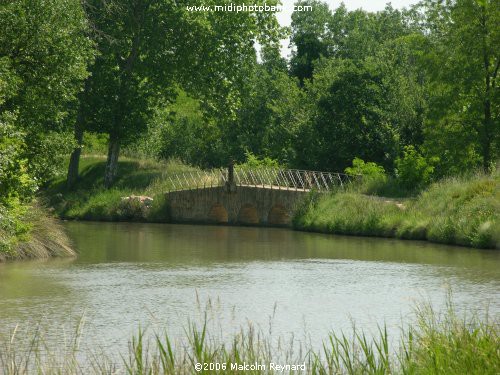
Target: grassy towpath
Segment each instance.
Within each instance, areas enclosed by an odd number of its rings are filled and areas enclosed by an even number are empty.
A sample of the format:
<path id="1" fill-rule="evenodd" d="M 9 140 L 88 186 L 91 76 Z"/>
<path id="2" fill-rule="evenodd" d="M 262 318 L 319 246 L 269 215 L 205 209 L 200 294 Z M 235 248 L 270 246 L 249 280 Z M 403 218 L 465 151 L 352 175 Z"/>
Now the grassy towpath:
<path id="1" fill-rule="evenodd" d="M 294 219 L 294 227 L 301 230 L 352 235 L 390 237 L 405 239 L 424 240 L 435 242 L 482 248 L 500 248 L 500 174 L 498 170 L 493 176 L 477 175 L 466 178 L 451 178 L 436 182 L 416 196 L 405 200 L 370 196 L 361 193 L 355 188 L 323 196 L 313 196 L 298 210 Z"/>

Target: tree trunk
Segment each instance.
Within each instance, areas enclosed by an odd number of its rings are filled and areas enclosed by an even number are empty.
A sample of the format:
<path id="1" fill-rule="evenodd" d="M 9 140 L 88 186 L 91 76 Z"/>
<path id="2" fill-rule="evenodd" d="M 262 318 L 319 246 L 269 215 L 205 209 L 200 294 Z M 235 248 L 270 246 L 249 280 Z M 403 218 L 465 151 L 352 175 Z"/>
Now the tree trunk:
<path id="1" fill-rule="evenodd" d="M 82 123 L 81 118 L 77 118 L 74 131 L 74 135 L 77 145 L 71 154 L 70 159 L 67 176 L 67 185 L 68 189 L 73 188 L 79 176 L 79 163 L 81 154 L 83 138 L 84 132 Z"/>
<path id="2" fill-rule="evenodd" d="M 111 133 L 109 141 L 107 161 L 106 164 L 104 180 L 104 184 L 106 188 L 110 188 L 117 174 L 118 164 L 118 159 L 120 148 L 120 142 L 118 138 Z"/>
<path id="3" fill-rule="evenodd" d="M 491 131 L 492 120 L 491 111 L 491 90 L 492 88 L 491 83 L 495 81 L 496 72 L 490 73 L 490 56 L 488 52 L 487 39 L 489 32 L 487 25 L 487 20 L 486 9 L 484 5 L 481 5 L 481 10 L 480 21 L 482 29 L 482 45 L 483 61 L 485 81 L 485 88 L 483 106 L 484 104 L 484 111 L 483 128 L 480 136 L 480 140 L 482 149 L 483 167 L 485 173 L 490 173 L 491 163 L 491 144 L 492 146 Z"/>
<path id="4" fill-rule="evenodd" d="M 491 145 L 492 141 L 491 132 L 491 126 L 492 122 L 491 115 L 491 103 L 488 98 L 484 103 L 484 118 L 482 144 L 483 168 L 486 174 L 491 172 Z"/>

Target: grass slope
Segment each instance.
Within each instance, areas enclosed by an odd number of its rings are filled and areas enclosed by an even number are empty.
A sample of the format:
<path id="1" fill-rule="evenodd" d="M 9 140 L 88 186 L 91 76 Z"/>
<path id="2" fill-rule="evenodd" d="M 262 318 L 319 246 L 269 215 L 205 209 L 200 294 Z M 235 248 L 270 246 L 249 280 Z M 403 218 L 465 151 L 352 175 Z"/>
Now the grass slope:
<path id="1" fill-rule="evenodd" d="M 483 248 L 500 248 L 500 174 L 498 170 L 493 176 L 478 175 L 467 178 L 449 178 L 433 184 L 416 197 L 405 200 L 399 207 L 394 202 L 362 194 L 355 189 L 345 192 L 337 192 L 327 196 L 312 196 L 296 214 L 294 221 L 295 228 L 303 230 L 342 234 L 393 237 L 405 239 L 426 240 L 443 243 Z"/>
<path id="2" fill-rule="evenodd" d="M 122 157 L 119 162 L 118 169 L 118 174 L 112 189 L 104 189 L 103 180 L 106 158 L 102 156 L 82 156 L 80 166 L 80 177 L 75 189 L 67 191 L 65 177 L 55 181 L 45 190 L 49 203 L 61 218 L 72 219 L 115 221 L 143 220 L 152 221 L 163 221 L 168 220 L 168 211 L 165 205 L 164 195 L 171 187 L 166 177 L 170 173 L 196 169 L 175 161 L 161 162 Z M 154 198 L 153 205 L 146 213 L 143 206 L 124 203 L 121 198 L 129 195 L 145 195 Z"/>

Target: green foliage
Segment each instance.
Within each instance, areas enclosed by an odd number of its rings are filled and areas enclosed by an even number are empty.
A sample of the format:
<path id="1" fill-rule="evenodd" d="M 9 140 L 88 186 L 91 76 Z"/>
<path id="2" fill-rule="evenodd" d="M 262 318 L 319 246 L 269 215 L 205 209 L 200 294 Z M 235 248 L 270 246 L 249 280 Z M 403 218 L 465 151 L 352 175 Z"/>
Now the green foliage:
<path id="1" fill-rule="evenodd" d="M 138 142 L 137 148 L 139 152 L 145 149 L 149 156 L 161 159 L 177 158 L 189 164 L 206 168 L 225 166 L 231 158 L 240 163 L 245 161 L 245 152 L 248 151 L 262 158 L 276 159 L 280 164 L 287 165 L 293 163 L 296 158 L 294 144 L 302 116 L 302 94 L 295 79 L 290 78 L 283 68 L 280 58 L 268 50 L 266 61 L 248 72 L 247 87 L 242 94 L 242 102 L 237 111 L 237 119 L 227 124 L 207 116 L 203 102 L 190 96 L 183 90 L 179 90 L 175 102 L 163 109 L 157 111 L 149 127 L 147 135 Z"/>
<path id="2" fill-rule="evenodd" d="M 42 257 L 48 254 L 59 254 L 61 246 L 65 248 L 63 253 L 70 249 L 66 246 L 67 238 L 60 230 L 56 223 L 51 223 L 52 227 L 40 223 L 46 223 L 46 212 L 34 202 L 33 197 L 38 187 L 37 182 L 28 172 L 28 162 L 25 158 L 25 149 L 24 136 L 5 120 L 8 116 L 4 113 L 3 119 L 0 123 L 0 261 L 7 259 L 16 259 L 32 257 Z M 46 242 L 55 232 L 60 234 L 57 241 Z M 42 231 L 36 231 L 37 227 Z"/>
<path id="3" fill-rule="evenodd" d="M 361 185 L 360 188 L 363 192 L 370 194 L 379 192 L 386 186 L 388 179 L 384 168 L 381 166 L 373 162 L 364 162 L 362 159 L 355 157 L 352 162 L 352 167 L 347 167 L 344 172 L 354 177 L 361 177 L 360 181 L 358 182 L 358 186 Z"/>
<path id="4" fill-rule="evenodd" d="M 28 172 L 28 161 L 25 155 L 26 146 L 23 134 L 7 123 L 10 118 L 4 113 L 3 118 L 0 122 L 0 262 L 6 259 L 13 259 L 46 257 L 52 255 L 72 254 L 68 240 L 57 224 L 49 219 L 45 210 L 37 205 L 33 198 L 38 186 L 37 181 Z"/>
<path id="5" fill-rule="evenodd" d="M 403 188 L 407 190 L 413 190 L 417 191 L 431 182 L 433 175 L 434 167 L 416 150 L 414 146 L 406 146 L 404 149 L 402 158 L 397 158 L 395 163 L 396 165 L 396 174 L 398 181 Z"/>
<path id="6" fill-rule="evenodd" d="M 314 62 L 323 56 L 328 56 L 328 44 L 326 40 L 329 37 L 326 35 L 331 18 L 331 14 L 327 4 L 317 0 L 306 0 L 297 2 L 296 5 L 305 7 L 310 6 L 312 10 L 303 12 L 293 12 L 292 17 L 291 29 L 292 27 L 291 42 L 295 47 L 290 61 L 291 67 L 291 73 L 298 78 L 302 82 L 306 79 L 312 79 L 314 67 Z"/>
<path id="7" fill-rule="evenodd" d="M 87 155 L 105 155 L 107 151 L 108 135 L 100 133 L 96 133 L 86 132 L 83 139 L 82 150 L 82 154 Z M 138 153 L 143 152 L 143 150 L 133 150 Z"/>
<path id="8" fill-rule="evenodd" d="M 317 103 L 317 113 L 313 120 L 313 133 L 318 145 L 307 150 L 314 164 L 312 165 L 315 169 L 336 170 L 342 170 L 348 166 L 354 157 L 372 160 L 378 163 L 386 165 L 390 162 L 391 155 L 395 154 L 395 130 L 388 122 L 384 109 L 386 105 L 385 90 L 382 81 L 382 77 L 368 66 L 358 66 L 350 61 L 339 66 L 331 72 L 331 82 Z"/>
<path id="9" fill-rule="evenodd" d="M 6 258 L 15 258 L 16 254 L 16 248 L 19 242 L 25 241 L 29 239 L 29 233 L 32 227 L 31 223 L 25 220 L 27 212 L 29 208 L 28 206 L 20 203 L 18 199 L 10 199 L 7 205 L 1 202 L 0 203 L 0 261 Z"/>
<path id="10" fill-rule="evenodd" d="M 24 157 L 25 146 L 23 134 L 14 130 L 14 127 L 5 123 L 0 121 L 0 204 L 9 205 L 11 204 L 16 205 L 18 201 L 29 201 L 33 196 L 37 188 L 36 182 L 28 173 L 27 161 Z"/>
<path id="11" fill-rule="evenodd" d="M 0 82 L 0 117 L 3 123 L 5 116 L 12 116 L 11 124 L 23 132 L 26 146 L 23 150 L 23 159 L 27 159 L 28 173 L 36 179 L 38 184 L 44 183 L 53 176 L 61 160 L 60 156 L 67 152 L 68 142 L 59 137 L 59 133 L 67 128 L 74 115 L 73 106 L 83 81 L 87 76 L 87 65 L 93 55 L 92 44 L 86 35 L 87 25 L 80 0 L 50 0 L 42 2 L 26 0 L 0 2 L 0 5 Z"/>
<path id="12" fill-rule="evenodd" d="M 368 179 L 373 178 L 377 179 L 378 178 L 384 178 L 386 177 L 385 173 L 385 169 L 381 166 L 373 162 L 366 162 L 361 159 L 356 157 L 352 162 L 352 167 L 345 168 L 345 173 L 354 176 L 358 175 L 362 175 L 363 177 Z"/>
<path id="13" fill-rule="evenodd" d="M 163 109 L 158 109 L 152 119 L 146 136 L 141 138 L 137 143 L 132 146 L 137 151 L 136 155 L 144 155 L 148 157 L 165 160 L 178 159 L 188 164 L 204 167 L 211 167 L 226 164 L 229 157 L 223 150 L 220 128 L 210 119 L 205 118 L 201 109 L 200 101 L 191 97 L 183 90 L 179 90 L 176 101 Z"/>
<path id="14" fill-rule="evenodd" d="M 440 156 L 441 162 L 437 167 L 441 175 L 453 174 L 478 163 L 478 158 L 484 170 L 490 170 L 492 162 L 498 157 L 499 152 L 500 122 L 498 121 L 500 112 L 500 92 L 498 88 L 498 47 L 500 43 L 500 3 L 495 0 L 478 1 L 474 0 L 460 0 L 441 3 L 428 0 L 423 2 L 415 8 L 421 13 L 421 23 L 425 30 L 431 30 L 427 37 L 428 46 L 424 51 L 426 60 L 422 66 L 429 78 L 427 88 L 429 99 L 429 109 L 426 120 L 426 146 L 431 156 Z"/>
<path id="15" fill-rule="evenodd" d="M 278 160 L 282 164 L 291 164 L 296 158 L 296 151 L 294 145 L 298 129 L 303 118 L 302 109 L 302 101 L 303 97 L 296 79 L 290 78 L 286 71 L 281 70 L 279 62 L 267 61 L 255 67 L 248 74 L 250 79 L 242 97 L 242 104 L 237 113 L 238 118 L 234 125 L 220 134 L 224 137 L 224 148 L 229 150 L 228 156 L 238 161 L 244 161 L 244 152 L 249 151 L 261 157 L 267 157 Z"/>
<path id="16" fill-rule="evenodd" d="M 67 156 L 74 147 L 74 141 L 71 134 L 66 131 L 47 131 L 49 132 L 33 134 L 28 132 L 25 139 L 26 146 L 25 155 L 28 161 L 28 170 L 31 176 L 35 176 L 39 186 L 43 186 L 49 181 L 57 176 L 63 175 L 65 171 L 65 163 Z"/>
<path id="17" fill-rule="evenodd" d="M 0 262 L 7 260 L 14 260 L 34 258 L 34 259 L 47 258 L 53 256 L 74 256 L 75 252 L 71 247 L 71 242 L 62 228 L 60 223 L 50 216 L 45 207 L 41 206 L 37 201 L 33 201 L 28 204 L 22 204 L 18 201 L 11 201 L 7 207 L 0 202 Z"/>
<path id="18" fill-rule="evenodd" d="M 246 161 L 242 164 L 236 165 L 240 168 L 248 169 L 271 168 L 279 168 L 279 164 L 277 160 L 274 160 L 268 157 L 260 158 L 248 151 L 245 154 Z"/>
<path id="19" fill-rule="evenodd" d="M 163 108 L 176 97 L 177 85 L 183 88 L 202 102 L 205 115 L 219 122 L 219 129 L 226 130 L 234 119 L 241 102 L 240 92 L 245 80 L 246 67 L 256 62 L 256 53 L 253 45 L 256 39 L 263 45 L 278 42 L 277 37 L 278 24 L 272 12 L 263 12 L 257 17 L 251 12 L 241 12 L 236 15 L 229 12 L 192 12 L 174 2 L 163 0 L 156 0 L 137 4 L 122 0 L 112 0 L 110 4 L 99 1 L 90 1 L 85 4 L 90 23 L 99 31 L 94 35 L 100 54 L 90 69 L 92 73 L 86 84 L 86 89 L 81 101 L 81 113 L 86 129 L 109 134 L 110 150 L 105 184 L 110 185 L 116 174 L 116 163 L 121 145 L 130 143 L 145 132 L 158 109 Z M 186 128 L 185 138 L 199 137 L 198 129 L 213 135 L 197 122 L 176 119 L 173 125 Z M 171 156 L 168 144 L 159 151 L 163 157 Z M 217 5 L 216 1 L 204 1 L 204 6 Z M 193 150 L 187 150 L 189 159 L 195 157 Z M 178 128 L 170 132 L 178 136 Z M 170 134 L 162 138 L 172 139 Z M 265 3 L 259 0 L 256 4 Z"/>

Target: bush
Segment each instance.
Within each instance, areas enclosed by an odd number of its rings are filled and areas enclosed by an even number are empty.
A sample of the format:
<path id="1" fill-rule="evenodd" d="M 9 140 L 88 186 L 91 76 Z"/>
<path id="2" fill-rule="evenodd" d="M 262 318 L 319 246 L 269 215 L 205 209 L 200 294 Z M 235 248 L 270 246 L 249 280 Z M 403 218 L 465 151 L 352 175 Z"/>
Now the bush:
<path id="1" fill-rule="evenodd" d="M 9 206 L 3 205 L 0 201 L 0 261 L 7 257 L 14 257 L 17 244 L 21 241 L 29 239 L 29 233 L 32 227 L 30 223 L 25 220 L 25 216 L 28 210 L 28 206 L 21 204 L 18 199 L 13 199 L 9 202 Z"/>
<path id="2" fill-rule="evenodd" d="M 13 204 L 16 200 L 27 201 L 31 199 L 37 187 L 34 179 L 27 173 L 27 161 L 23 156 L 25 146 L 24 141 L 23 134 L 15 130 L 13 126 L 0 122 L 0 204 L 4 204 L 8 205 Z"/>
<path id="3" fill-rule="evenodd" d="M 263 168 L 279 168 L 280 166 L 278 161 L 268 157 L 260 158 L 252 153 L 246 150 L 245 155 L 246 159 L 245 163 L 237 165 L 242 168 L 254 169 Z"/>
<path id="4" fill-rule="evenodd" d="M 410 190 L 419 190 L 427 185 L 431 182 L 434 168 L 415 148 L 414 146 L 406 146 L 404 150 L 402 158 L 397 158 L 395 162 L 396 164 L 396 175 L 399 183 L 403 189 Z"/>
<path id="5" fill-rule="evenodd" d="M 387 182 L 387 176 L 384 168 L 381 166 L 373 162 L 366 162 L 359 158 L 355 158 L 352 162 L 352 167 L 348 167 L 345 169 L 345 173 L 352 176 L 362 176 L 362 184 L 361 189 L 364 193 L 371 194 L 380 191 Z"/>

